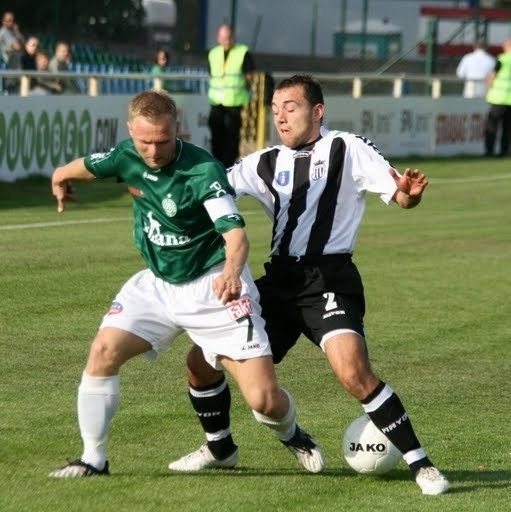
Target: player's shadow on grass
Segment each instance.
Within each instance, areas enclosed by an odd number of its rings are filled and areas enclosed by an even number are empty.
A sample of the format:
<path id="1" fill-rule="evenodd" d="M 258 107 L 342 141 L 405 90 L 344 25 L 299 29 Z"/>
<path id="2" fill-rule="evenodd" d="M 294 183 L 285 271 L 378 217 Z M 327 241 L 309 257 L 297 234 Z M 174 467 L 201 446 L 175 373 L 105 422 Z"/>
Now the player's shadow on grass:
<path id="1" fill-rule="evenodd" d="M 266 471 L 247 466 L 240 466 L 235 469 L 220 470 L 216 469 L 189 473 L 190 476 L 211 478 L 216 477 L 223 478 L 227 476 L 234 478 L 261 477 L 296 476 L 301 475 L 305 477 L 326 478 L 369 478 L 382 481 L 413 481 L 412 477 L 409 471 L 405 469 L 398 469 L 382 476 L 366 476 L 357 474 L 348 468 L 328 469 L 318 474 L 308 473 L 299 468 L 293 469 L 285 468 L 277 470 Z M 450 483 L 449 493 L 464 493 L 473 491 L 480 488 L 491 488 L 495 489 L 508 488 L 511 484 L 511 471 L 499 470 L 495 471 L 483 470 L 479 471 L 457 470 L 443 471 Z M 183 477 L 186 473 L 178 472 L 158 472 L 153 476 L 168 477 Z"/>
<path id="2" fill-rule="evenodd" d="M 251 478 L 255 476 L 263 478 L 267 477 L 290 476 L 299 476 L 319 478 L 338 477 L 346 478 L 352 476 L 359 476 L 349 469 L 326 470 L 317 474 L 310 473 L 301 468 L 286 468 L 270 470 L 265 470 L 248 466 L 238 466 L 233 469 L 216 469 L 204 470 L 186 473 L 187 472 L 171 471 L 163 473 L 159 472 L 155 472 L 154 476 L 160 476 L 167 477 L 169 476 L 182 477 L 187 475 L 197 477 L 208 477 L 206 478 L 216 477 Z"/>
<path id="3" fill-rule="evenodd" d="M 471 492 L 480 488 L 505 488 L 511 486 L 511 471 L 499 470 L 492 471 L 488 470 L 442 470 L 449 481 L 450 485 L 449 493 L 458 493 Z M 387 474 L 380 477 L 383 480 L 393 481 L 412 480 L 410 472 L 406 469 L 394 470 Z"/>
<path id="4" fill-rule="evenodd" d="M 0 209 L 11 210 L 18 208 L 25 208 L 47 206 L 56 211 L 56 199 L 52 196 L 50 178 L 43 176 L 32 176 L 12 183 L 0 182 Z M 113 178 L 89 183 L 72 183 L 77 191 L 77 203 L 70 202 L 66 205 L 70 211 L 77 209 L 90 209 L 95 207 L 98 203 L 114 201 L 109 206 L 120 206 L 124 208 L 130 204 L 126 184 L 118 184 Z M 126 195 L 127 201 L 115 201 Z"/>
<path id="5" fill-rule="evenodd" d="M 471 492 L 479 488 L 505 488 L 511 486 L 511 471 L 498 470 L 494 471 L 484 470 L 477 471 L 461 470 L 442 470 L 450 483 L 450 493 L 458 493 Z M 408 481 L 412 480 L 411 473 L 405 469 L 396 469 L 387 474 L 377 477 L 371 477 L 389 481 Z M 333 473 L 339 476 L 348 476 L 343 472 L 338 472 L 334 470 Z M 360 476 L 355 475 L 351 472 L 351 476 Z M 463 484 L 461 487 L 456 484 Z M 465 485 L 468 483 L 472 485 Z"/>
<path id="6" fill-rule="evenodd" d="M 477 489 L 483 488 L 490 489 L 496 489 L 509 488 L 511 485 L 511 471 L 499 470 L 492 471 L 488 470 L 471 471 L 467 470 L 453 470 L 445 472 L 445 473 L 451 484 L 451 488 L 449 492 L 454 493 L 459 493 L 472 492 Z M 460 487 L 455 486 L 458 483 L 463 483 L 464 485 Z"/>
<path id="7" fill-rule="evenodd" d="M 383 480 L 410 480 L 411 476 L 409 472 L 404 470 L 393 471 L 391 477 L 387 476 L 367 476 L 358 474 L 348 468 L 336 468 L 326 469 L 319 473 L 315 474 L 308 472 L 302 468 L 287 468 L 268 470 L 246 466 L 236 466 L 236 468 L 230 469 L 213 469 L 190 472 L 189 473 L 174 471 L 167 472 L 163 475 L 159 472 L 154 473 L 163 476 L 177 476 L 182 477 L 188 474 L 196 476 L 206 476 L 210 478 L 213 476 L 222 477 L 229 476 L 241 478 L 258 476 L 263 478 L 265 477 L 288 476 L 299 476 L 321 478 L 369 478 Z"/>

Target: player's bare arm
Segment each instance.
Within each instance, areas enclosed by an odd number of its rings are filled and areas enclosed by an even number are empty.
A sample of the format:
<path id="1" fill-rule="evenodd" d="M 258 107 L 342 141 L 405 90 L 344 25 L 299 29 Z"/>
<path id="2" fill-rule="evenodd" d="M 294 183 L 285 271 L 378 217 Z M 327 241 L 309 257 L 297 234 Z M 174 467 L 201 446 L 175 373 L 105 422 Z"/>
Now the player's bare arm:
<path id="1" fill-rule="evenodd" d="M 80 181 L 91 181 L 95 179 L 95 176 L 86 169 L 84 161 L 84 158 L 79 158 L 55 170 L 52 176 L 52 193 L 57 199 L 59 213 L 63 212 L 65 208 L 65 202 L 69 200 L 73 200 L 69 194 L 70 190 L 70 183 L 75 180 Z"/>
<path id="2" fill-rule="evenodd" d="M 428 183 L 428 182 L 424 173 L 420 173 L 418 169 L 412 171 L 408 167 L 400 177 L 393 168 L 389 168 L 389 172 L 393 178 L 397 186 L 397 190 L 393 198 L 400 207 L 407 209 L 417 206 L 420 202 L 424 191 Z"/>
<path id="3" fill-rule="evenodd" d="M 225 242 L 226 258 L 222 274 L 215 279 L 213 286 L 213 290 L 218 298 L 225 304 L 240 297 L 241 289 L 241 281 L 240 277 L 247 259 L 249 250 L 249 243 L 244 228 L 235 228 L 223 234 Z"/>

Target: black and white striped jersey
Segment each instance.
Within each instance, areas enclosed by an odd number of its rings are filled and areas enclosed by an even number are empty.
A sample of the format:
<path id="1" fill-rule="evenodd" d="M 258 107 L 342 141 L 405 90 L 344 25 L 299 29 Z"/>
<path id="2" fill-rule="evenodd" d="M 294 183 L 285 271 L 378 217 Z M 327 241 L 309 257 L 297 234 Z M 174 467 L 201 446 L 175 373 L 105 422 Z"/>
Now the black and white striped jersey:
<path id="1" fill-rule="evenodd" d="M 247 156 L 235 164 L 228 172 L 228 178 L 238 197 L 249 195 L 259 200 L 274 223 L 272 233 L 271 256 L 295 256 L 352 253 L 365 207 L 365 192 L 377 193 L 385 203 L 390 204 L 397 187 L 389 171 L 390 165 L 370 140 L 354 134 L 322 129 L 320 139 L 305 148 L 291 149 L 282 145 L 270 147 Z"/>

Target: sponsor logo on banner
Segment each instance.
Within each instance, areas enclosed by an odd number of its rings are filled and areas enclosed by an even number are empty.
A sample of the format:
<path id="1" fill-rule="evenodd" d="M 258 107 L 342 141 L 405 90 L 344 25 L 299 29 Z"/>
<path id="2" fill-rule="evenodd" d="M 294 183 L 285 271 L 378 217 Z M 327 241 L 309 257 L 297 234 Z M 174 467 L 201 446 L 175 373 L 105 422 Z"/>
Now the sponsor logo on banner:
<path id="1" fill-rule="evenodd" d="M 276 179 L 276 183 L 281 186 L 285 186 L 289 184 L 290 178 L 290 171 L 288 170 L 286 171 L 281 171 L 277 174 Z"/>
<path id="2" fill-rule="evenodd" d="M 82 155 L 90 154 L 93 165 L 108 157 L 118 140 L 118 117 L 99 117 L 93 118 L 89 110 L 50 104 L 41 97 L 40 102 L 46 102 L 39 108 L 39 102 L 27 102 L 28 107 L 18 102 L 15 111 L 11 113 L 4 108 L 0 108 L 0 177 L 4 179 L 6 171 L 18 173 L 25 170 L 30 174 L 51 171 L 61 163 L 70 161 Z"/>
<path id="3" fill-rule="evenodd" d="M 402 109 L 400 112 L 399 122 L 400 120 L 400 134 L 407 134 L 414 138 L 422 134 L 427 134 L 430 129 L 431 121 L 431 113 L 425 113 L 417 112 L 411 109 Z"/>
<path id="4" fill-rule="evenodd" d="M 464 113 L 439 113 L 436 117 L 436 144 L 441 145 L 464 144 L 468 142 L 482 142 L 484 138 L 485 122 L 485 116 L 479 113 L 466 114 Z"/>

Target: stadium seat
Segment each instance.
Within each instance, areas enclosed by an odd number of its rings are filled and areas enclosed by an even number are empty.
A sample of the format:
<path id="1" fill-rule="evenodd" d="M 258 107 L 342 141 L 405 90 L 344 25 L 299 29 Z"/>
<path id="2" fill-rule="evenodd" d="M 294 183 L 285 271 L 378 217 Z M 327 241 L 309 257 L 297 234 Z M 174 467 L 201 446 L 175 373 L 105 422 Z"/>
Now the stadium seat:
<path id="1" fill-rule="evenodd" d="M 72 42 L 70 46 L 72 56 L 71 71 L 78 73 L 104 73 L 108 74 L 139 73 L 150 75 L 152 64 L 132 55 L 105 51 L 91 44 L 83 44 Z M 117 94 L 132 95 L 153 88 L 155 81 L 151 78 L 144 79 L 126 78 L 100 79 L 99 86 L 99 94 Z M 170 80 L 168 87 L 170 93 L 179 92 L 200 93 L 204 87 L 205 81 L 183 78 L 178 80 Z M 202 68 L 171 65 L 168 72 L 187 75 L 206 74 L 206 70 Z M 44 35 L 40 37 L 41 47 L 47 50 L 52 56 L 57 39 L 51 35 Z M 89 83 L 87 78 L 77 78 L 76 82 L 81 92 L 87 94 Z M 6 69 L 5 63 L 1 62 L 0 69 Z M 0 77 L 0 92 L 2 82 Z"/>

